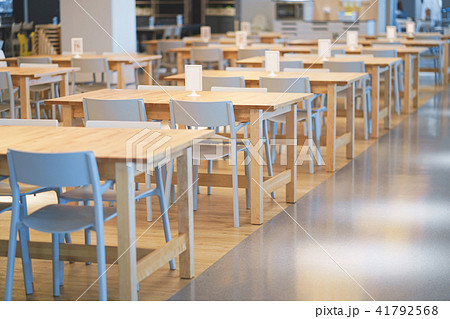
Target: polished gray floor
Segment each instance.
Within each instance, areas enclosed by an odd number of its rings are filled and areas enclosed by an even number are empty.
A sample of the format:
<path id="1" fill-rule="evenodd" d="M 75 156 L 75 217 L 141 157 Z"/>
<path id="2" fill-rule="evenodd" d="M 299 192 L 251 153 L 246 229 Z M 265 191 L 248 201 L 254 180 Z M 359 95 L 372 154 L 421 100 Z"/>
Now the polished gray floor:
<path id="1" fill-rule="evenodd" d="M 411 116 L 343 169 L 274 218 L 245 240 L 174 296 L 170 300 L 428 300 L 450 300 L 450 111 L 448 107 L 449 91 L 430 100 L 418 113 Z"/>

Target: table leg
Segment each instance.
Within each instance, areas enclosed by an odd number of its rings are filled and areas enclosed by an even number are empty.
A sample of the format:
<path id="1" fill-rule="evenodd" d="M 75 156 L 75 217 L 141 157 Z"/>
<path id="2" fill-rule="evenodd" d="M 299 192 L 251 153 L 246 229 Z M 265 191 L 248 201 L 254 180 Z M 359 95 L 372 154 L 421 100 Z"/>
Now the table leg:
<path id="1" fill-rule="evenodd" d="M 263 224 L 263 164 L 262 166 L 263 151 L 261 143 L 263 135 L 262 128 L 262 110 L 250 110 L 250 137 L 251 159 L 251 183 L 250 187 L 251 199 L 251 224 Z"/>
<path id="2" fill-rule="evenodd" d="M 335 171 L 335 158 L 336 128 L 336 113 L 337 103 L 336 84 L 329 84 L 327 88 L 327 122 L 326 153 L 326 170 L 330 172 Z"/>
<path id="3" fill-rule="evenodd" d="M 444 80 L 444 85 L 445 87 L 448 83 L 448 76 L 449 58 L 449 53 L 450 55 L 449 48 L 449 40 L 445 40 L 444 47 L 444 64 L 443 77 L 444 75 L 443 82 Z"/>
<path id="4" fill-rule="evenodd" d="M 350 141 L 346 146 L 346 155 L 348 159 L 354 159 L 355 130 L 355 87 L 356 83 L 354 82 L 347 88 L 346 93 L 347 94 L 346 99 L 347 104 L 346 107 L 346 132 L 349 132 L 351 134 Z"/>
<path id="5" fill-rule="evenodd" d="M 67 72 L 66 74 L 62 76 L 62 80 L 60 81 L 59 90 L 60 97 L 67 96 L 69 95 L 69 75 Z"/>
<path id="6" fill-rule="evenodd" d="M 291 105 L 291 110 L 286 115 L 286 139 L 289 141 L 287 147 L 287 167 L 291 172 L 291 180 L 286 186 L 286 202 L 291 203 L 295 203 L 297 199 L 297 165 L 296 161 L 297 157 L 297 104 Z M 314 151 L 311 148 L 310 152 Z"/>
<path id="7" fill-rule="evenodd" d="M 69 127 L 73 125 L 73 110 L 71 105 L 62 105 L 62 112 L 61 117 L 62 125 L 65 126 Z"/>
<path id="8" fill-rule="evenodd" d="M 379 138 L 379 120 L 380 102 L 379 104 L 380 96 L 380 71 L 378 66 L 371 67 L 372 85 L 372 108 L 371 112 L 372 122 L 372 129 L 371 138 Z"/>
<path id="9" fill-rule="evenodd" d="M 411 110 L 411 84 L 412 86 L 411 79 L 411 59 L 412 55 L 411 54 L 407 54 L 405 55 L 404 78 L 405 83 L 404 86 L 404 90 L 403 109 L 403 113 L 405 114 L 409 114 Z M 418 69 L 414 71 L 418 73 Z"/>
<path id="10" fill-rule="evenodd" d="M 151 60 L 147 61 L 147 64 L 144 69 L 145 73 L 144 80 L 144 84 L 147 85 L 152 85 L 153 83 L 153 62 L 154 61 Z"/>
<path id="11" fill-rule="evenodd" d="M 176 53 L 177 59 L 177 73 L 184 73 L 184 58 L 182 53 L 181 52 L 177 52 L 179 53 Z"/>
<path id="12" fill-rule="evenodd" d="M 29 78 L 25 77 L 21 77 L 20 80 L 19 84 L 21 101 L 21 118 L 24 119 L 31 119 L 32 117 L 31 113 L 30 94 Z"/>
<path id="13" fill-rule="evenodd" d="M 179 197 L 177 201 L 178 213 L 178 230 L 179 234 L 187 234 L 188 242 L 186 251 L 179 255 L 180 271 L 180 278 L 194 278 L 194 231 L 193 208 L 193 193 L 192 154 L 192 148 L 188 148 L 182 153 L 184 154 L 177 159 L 177 181 Z"/>
<path id="14" fill-rule="evenodd" d="M 119 300 L 138 300 L 137 291 L 136 260 L 136 248 L 135 209 L 135 199 L 134 163 L 118 162 L 115 166 L 115 173 L 117 189 L 117 210 L 118 214 L 117 218 L 118 232 L 118 254 L 119 258 L 118 262 L 119 270 Z"/>
<path id="15" fill-rule="evenodd" d="M 118 64 L 117 75 L 117 88 L 120 89 L 125 89 L 126 86 L 125 81 L 125 72 L 126 72 L 124 63 L 120 63 Z"/>
<path id="16" fill-rule="evenodd" d="M 420 61 L 420 57 L 418 54 L 413 61 L 414 79 L 414 85 L 415 95 L 413 99 L 413 106 L 414 108 L 418 108 L 419 104 L 419 81 Z"/>
<path id="17" fill-rule="evenodd" d="M 391 122 L 392 92 L 392 65 L 387 68 L 389 69 L 384 72 L 384 107 L 387 108 L 387 112 L 388 112 L 384 119 L 384 128 L 386 129 L 390 129 L 391 127 Z"/>

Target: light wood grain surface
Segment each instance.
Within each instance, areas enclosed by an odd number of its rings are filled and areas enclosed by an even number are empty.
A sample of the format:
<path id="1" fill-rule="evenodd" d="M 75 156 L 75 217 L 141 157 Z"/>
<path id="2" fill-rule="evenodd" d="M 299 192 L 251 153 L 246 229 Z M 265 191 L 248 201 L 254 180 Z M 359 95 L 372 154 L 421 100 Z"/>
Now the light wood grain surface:
<path id="1" fill-rule="evenodd" d="M 303 72 L 278 72 L 277 77 L 289 78 L 302 77 L 308 77 L 311 83 L 315 82 L 316 83 L 346 85 L 351 82 L 360 80 L 368 77 L 368 74 L 364 73 L 351 73 L 341 72 L 319 73 L 308 72 L 307 75 Z M 270 72 L 260 71 L 234 71 L 212 70 L 203 71 L 203 76 L 220 76 L 222 77 L 243 76 L 246 81 L 259 81 L 260 77 L 265 77 L 270 75 Z M 184 80 L 184 73 L 165 77 L 165 80 L 176 81 Z M 276 92 L 271 94 L 277 94 Z"/>
<path id="2" fill-rule="evenodd" d="M 50 67 L 40 68 L 42 67 L 35 68 L 31 68 L 25 67 L 27 68 L 13 67 L 4 67 L 0 68 L 0 72 L 10 72 L 11 76 L 22 77 L 30 77 L 37 78 L 41 77 L 58 75 L 65 74 L 69 72 L 79 71 L 79 68 L 69 67 L 57 68 L 59 67 Z"/>
<path id="3" fill-rule="evenodd" d="M 8 149 L 10 148 L 23 151 L 53 153 L 87 151 L 93 151 L 97 159 L 104 160 L 125 161 L 128 155 L 133 160 L 146 160 L 146 154 L 127 154 L 126 143 L 137 136 L 143 129 L 101 128 L 67 127 L 42 127 L 8 126 L 0 126 L 0 135 L 4 137 L 0 141 L 0 157 L 4 158 Z M 154 150 L 154 160 L 157 164 L 159 158 L 165 157 L 165 150 L 169 147 L 175 152 L 190 146 L 193 139 L 199 139 L 206 138 L 213 135 L 213 132 L 208 130 L 149 130 L 149 134 L 155 133 L 158 137 L 147 144 L 150 148 L 152 143 L 156 143 L 164 137 L 168 137 L 171 139 L 163 146 Z"/>
<path id="4" fill-rule="evenodd" d="M 346 58 L 327 58 L 328 61 L 341 61 L 345 62 L 356 61 L 364 61 L 365 65 L 370 65 L 387 66 L 392 65 L 401 61 L 401 58 L 386 58 L 376 57 L 372 58 L 362 57 L 348 57 Z M 280 57 L 280 61 L 303 61 L 305 65 L 317 64 L 318 65 L 323 65 L 325 59 L 317 57 Z M 251 65 L 262 65 L 263 61 L 265 61 L 265 56 L 258 56 L 260 57 L 255 57 L 243 59 L 237 61 L 238 64 Z"/>
<path id="5" fill-rule="evenodd" d="M 312 94 L 306 94 L 288 93 L 284 94 L 276 93 L 218 92 L 212 92 L 208 91 L 198 92 L 201 96 L 197 97 L 190 97 L 191 92 L 187 91 L 172 91 L 160 92 L 140 90 L 122 90 L 106 89 L 68 96 L 49 100 L 45 102 L 49 104 L 72 105 L 82 105 L 83 98 L 106 99 L 143 99 L 146 106 L 149 107 L 157 105 L 168 105 L 171 99 L 178 100 L 206 102 L 215 101 L 232 101 L 234 108 L 255 109 L 266 109 L 271 108 L 276 109 L 280 107 L 297 103 L 312 97 Z"/>

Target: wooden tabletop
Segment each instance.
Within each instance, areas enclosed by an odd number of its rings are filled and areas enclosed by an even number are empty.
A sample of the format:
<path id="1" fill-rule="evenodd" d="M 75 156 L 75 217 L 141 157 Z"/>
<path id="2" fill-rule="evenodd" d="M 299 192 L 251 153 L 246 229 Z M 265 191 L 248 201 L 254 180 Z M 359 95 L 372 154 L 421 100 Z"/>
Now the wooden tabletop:
<path id="1" fill-rule="evenodd" d="M 11 76 L 19 76 L 39 78 L 43 77 L 64 74 L 70 72 L 79 71 L 79 68 L 75 67 L 42 67 L 44 68 L 39 67 L 35 68 L 30 67 L 0 67 L 0 72 L 10 72 Z"/>
<path id="2" fill-rule="evenodd" d="M 335 72 L 329 72 L 325 73 L 319 72 L 307 72 L 309 73 L 301 72 L 278 72 L 277 77 L 287 78 L 308 77 L 311 83 L 346 85 L 355 81 L 361 80 L 368 77 L 368 73 L 357 73 Z M 266 77 L 270 75 L 270 72 L 260 71 L 233 71 L 211 70 L 202 71 L 204 76 L 220 76 L 224 77 L 239 76 L 243 76 L 246 81 L 259 81 L 260 77 Z M 165 77 L 165 80 L 177 81 L 178 80 L 184 80 L 184 73 Z M 279 93 L 266 93 L 269 94 L 274 94 L 279 95 Z M 214 92 L 215 95 L 220 92 Z"/>
<path id="3" fill-rule="evenodd" d="M 43 127 L 21 126 L 0 126 L 0 134 L 2 137 L 0 141 L 0 157 L 5 157 L 9 148 L 16 150 L 32 152 L 58 153 L 65 152 L 93 151 L 98 160 L 125 161 L 130 158 L 134 161 L 147 159 L 146 152 L 141 152 L 144 154 L 127 154 L 126 144 L 139 133 L 144 130 L 140 129 L 67 127 Z M 209 130 L 150 130 L 146 136 L 154 132 L 161 135 L 149 143 L 148 147 L 167 136 L 171 139 L 162 146 L 154 150 L 153 156 L 155 165 L 165 158 L 167 148 L 171 147 L 171 153 L 174 154 L 192 145 L 192 140 L 207 138 L 215 134 Z"/>
<path id="4" fill-rule="evenodd" d="M 139 54 L 133 53 L 128 54 L 124 53 L 116 53 L 118 54 L 104 55 L 99 54 L 93 55 L 86 54 L 81 56 L 83 58 L 107 58 L 108 62 L 130 63 L 148 61 L 161 59 L 160 55 Z M 37 55 L 32 57 L 50 57 L 53 63 L 66 62 L 70 62 L 73 57 L 76 57 L 70 54 L 71 55 Z M 18 58 L 14 57 L 3 59 L 9 62 L 16 62 Z"/>
<path id="5" fill-rule="evenodd" d="M 46 104 L 73 105 L 78 106 L 82 105 L 83 98 L 106 99 L 143 99 L 144 103 L 147 107 L 169 105 L 170 100 L 198 101 L 200 102 L 223 101 L 232 101 L 234 108 L 247 109 L 254 109 L 273 110 L 284 106 L 298 103 L 314 96 L 311 94 L 289 93 L 283 94 L 279 93 L 241 92 L 214 92 L 206 91 L 198 92 L 199 97 L 190 97 L 191 92 L 187 91 L 172 91 L 162 92 L 139 90 L 128 90 L 106 89 L 102 90 L 94 91 L 47 100 Z"/>
<path id="6" fill-rule="evenodd" d="M 399 42 L 403 45 L 410 46 L 417 46 L 430 47 L 442 45 L 446 42 L 445 41 L 439 40 L 429 40 L 413 39 L 409 39 L 397 38 L 399 39 L 395 39 L 391 42 Z M 390 40 L 382 39 L 371 39 L 367 40 L 360 40 L 359 43 L 365 45 L 370 45 L 374 43 L 376 44 L 379 43 L 385 43 L 389 41 Z"/>
<path id="7" fill-rule="evenodd" d="M 364 61 L 365 65 L 384 66 L 388 66 L 397 63 L 401 62 L 401 58 L 381 58 L 353 57 L 351 56 L 344 58 L 329 58 L 326 60 L 331 61 L 347 62 L 354 61 Z M 280 57 L 280 61 L 302 61 L 306 64 L 318 64 L 322 65 L 324 61 L 323 62 L 323 58 L 315 57 Z M 266 60 L 264 56 L 258 56 L 260 57 L 255 57 L 239 60 L 236 62 L 239 64 L 257 64 L 262 63 Z"/>
<path id="8" fill-rule="evenodd" d="M 308 53 L 311 51 L 304 48 L 306 47 L 300 46 L 291 46 L 275 45 L 267 43 L 267 44 L 264 43 L 259 46 L 254 47 L 250 46 L 245 47 L 248 49 L 255 49 L 264 48 L 264 45 L 267 45 L 267 48 L 270 48 L 270 50 L 280 51 L 280 53 Z M 231 52 L 235 52 L 237 53 L 240 48 L 237 46 L 226 46 L 216 45 L 212 47 L 223 48 L 222 49 L 224 53 Z M 189 52 L 193 48 L 191 47 L 184 47 L 180 48 L 170 49 L 169 52 Z M 195 47 L 198 48 L 212 48 L 208 47 L 204 46 L 206 47 Z"/>

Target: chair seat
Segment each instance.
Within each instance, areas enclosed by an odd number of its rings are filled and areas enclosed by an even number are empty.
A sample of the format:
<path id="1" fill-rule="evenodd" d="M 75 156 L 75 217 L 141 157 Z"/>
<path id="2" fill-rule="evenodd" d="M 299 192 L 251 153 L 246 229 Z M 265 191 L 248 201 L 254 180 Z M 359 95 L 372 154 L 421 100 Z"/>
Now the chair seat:
<path id="1" fill-rule="evenodd" d="M 83 83 L 81 84 L 76 84 L 76 89 L 75 87 L 76 93 L 81 93 L 98 90 L 107 88 L 107 85 L 104 83 Z"/>
<path id="2" fill-rule="evenodd" d="M 20 193 L 24 195 L 34 194 L 51 190 L 55 190 L 55 188 L 41 187 L 25 184 L 19 183 L 19 185 Z M 8 181 L 2 181 L 4 182 L 0 182 L 0 196 L 12 196 L 12 192 Z"/>
<path id="3" fill-rule="evenodd" d="M 41 92 L 45 92 L 52 89 L 52 85 L 50 84 L 39 84 L 41 85 L 36 85 L 30 86 L 30 92 L 36 92 L 40 93 Z"/>
<path id="4" fill-rule="evenodd" d="M 87 186 L 83 187 L 75 188 L 61 194 L 59 198 L 73 201 L 93 201 L 93 192 L 91 186 Z M 104 201 L 113 202 L 117 200 L 117 195 L 116 191 L 112 189 L 108 189 L 103 193 L 102 200 Z M 144 190 L 140 190 L 135 192 L 135 199 L 139 199 L 146 196 L 151 196 L 151 193 L 155 191 L 154 189 L 148 189 Z"/>
<path id="5" fill-rule="evenodd" d="M 193 159 L 198 161 L 199 160 L 214 160 L 222 158 L 231 154 L 231 148 L 230 139 L 226 137 L 220 135 L 216 135 L 213 137 L 196 144 L 197 149 L 200 152 L 194 150 Z M 237 152 L 241 151 L 249 147 L 249 141 L 237 141 Z"/>
<path id="6" fill-rule="evenodd" d="M 94 214 L 95 207 L 91 206 L 80 206 L 58 205 L 48 205 L 23 218 L 22 223 L 28 227 L 42 232 L 51 233 L 68 233 L 82 230 L 94 226 L 95 218 L 95 212 Z M 116 216 L 116 208 L 103 207 L 104 215 L 104 222 Z"/>
<path id="7" fill-rule="evenodd" d="M 272 117 L 268 118 L 268 120 L 279 123 L 285 123 L 286 121 L 286 114 L 282 114 Z M 305 121 L 307 116 L 306 115 L 306 108 L 305 110 L 301 109 L 303 110 L 297 110 L 297 121 Z"/>

